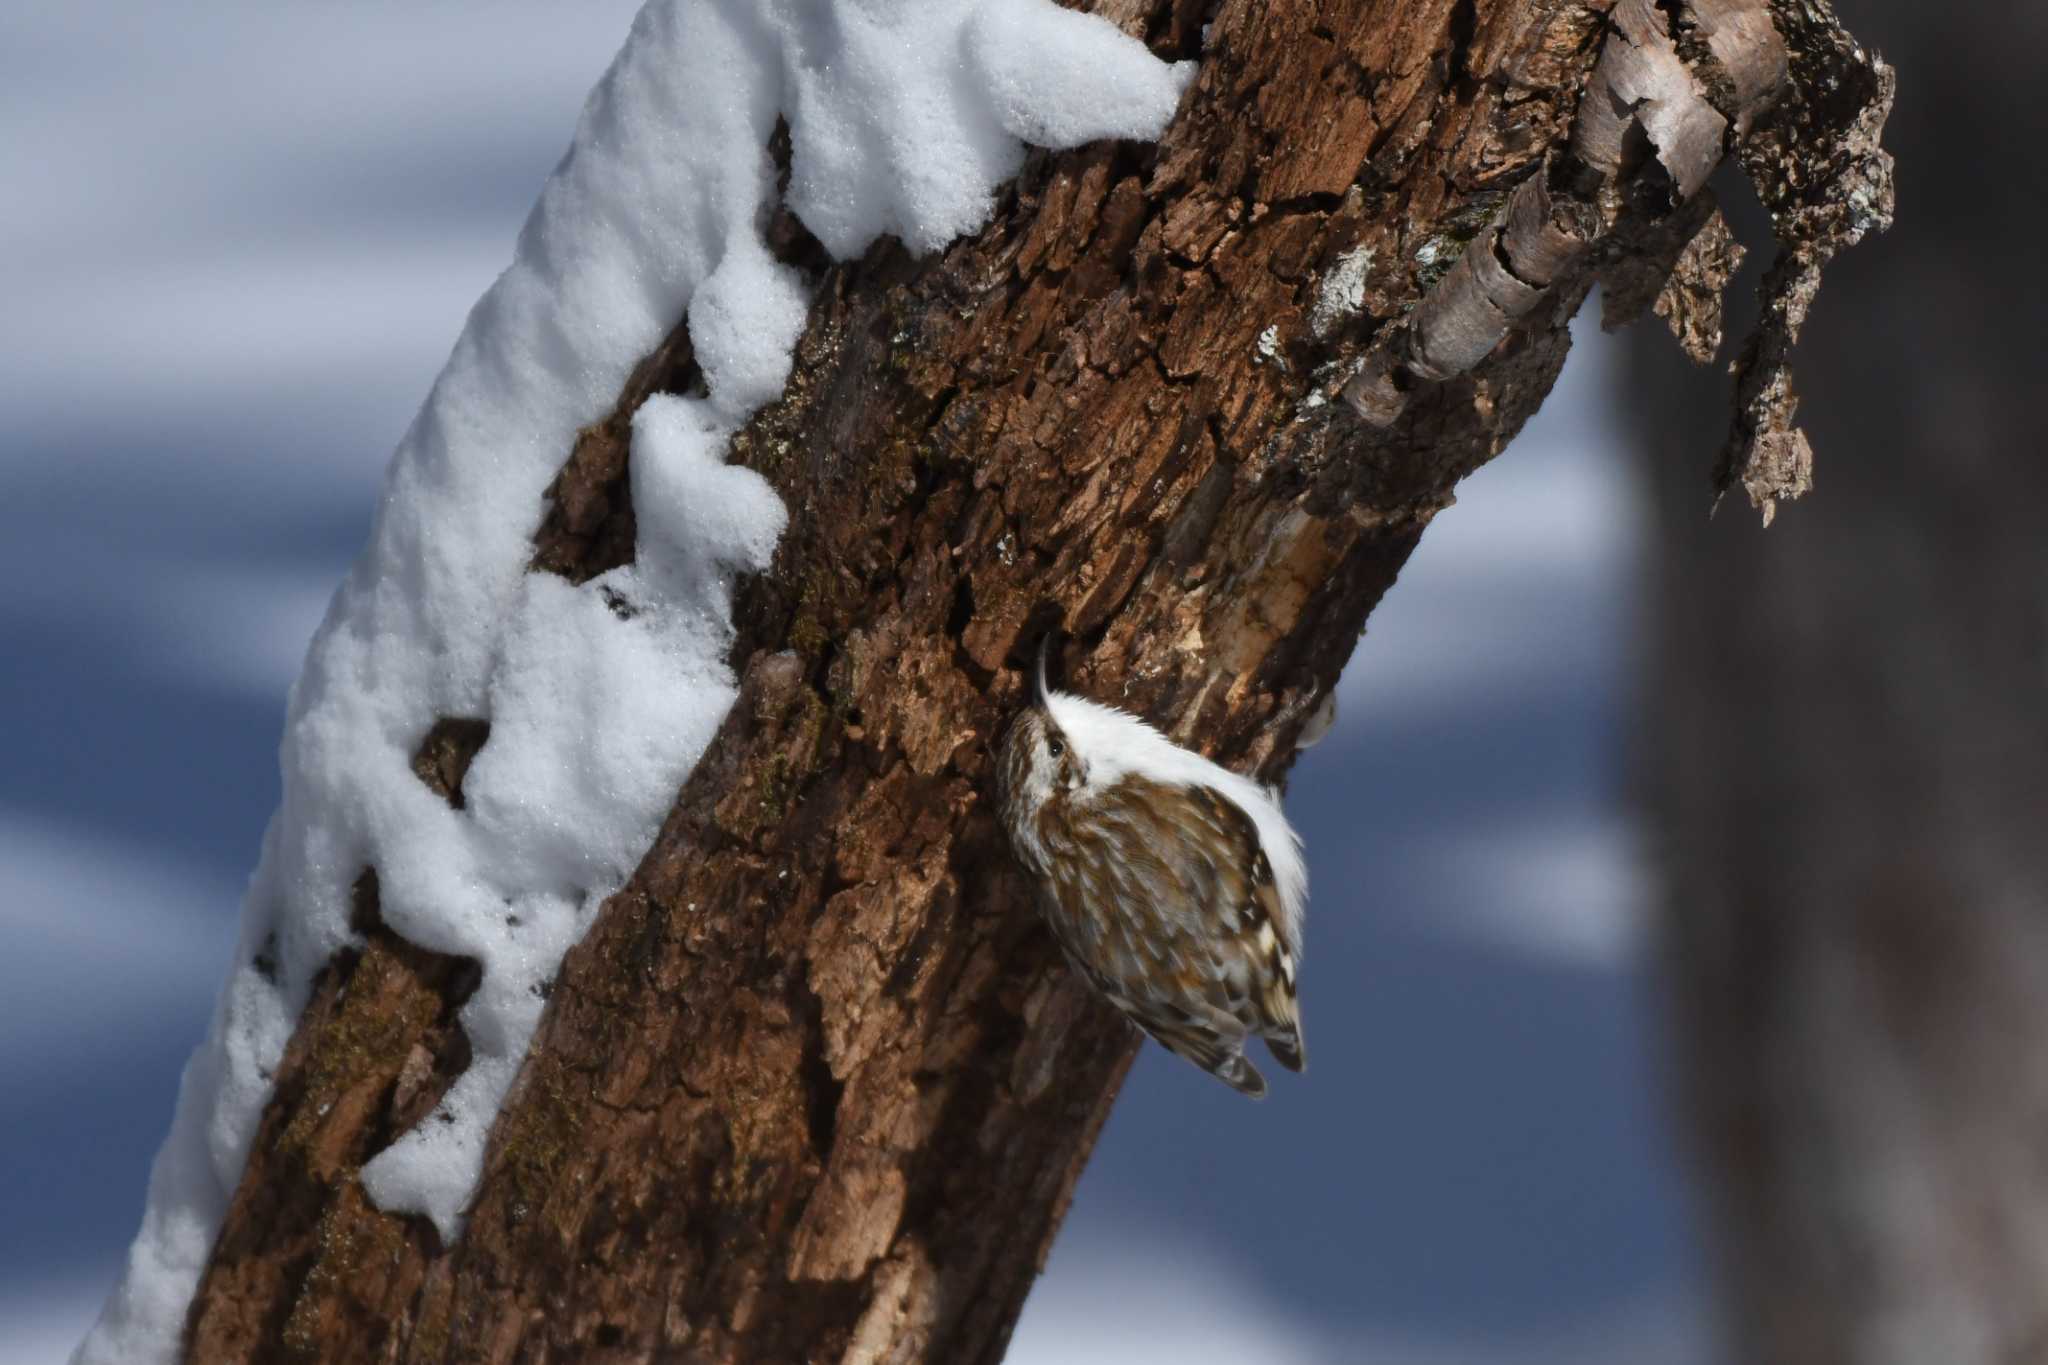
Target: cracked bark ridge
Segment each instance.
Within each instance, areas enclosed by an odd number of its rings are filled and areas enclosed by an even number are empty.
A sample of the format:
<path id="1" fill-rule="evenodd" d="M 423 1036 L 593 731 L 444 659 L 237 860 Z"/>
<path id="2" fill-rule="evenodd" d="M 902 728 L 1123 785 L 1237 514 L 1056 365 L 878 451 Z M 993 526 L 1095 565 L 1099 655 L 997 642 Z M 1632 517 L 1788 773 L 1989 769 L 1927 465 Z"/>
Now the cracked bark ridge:
<path id="1" fill-rule="evenodd" d="M 1796 424 L 1797 397 L 1788 360 L 1829 261 L 1839 252 L 1891 224 L 1894 206 L 1891 157 L 1879 144 L 1897 84 L 1892 68 L 1842 30 L 1826 0 L 1773 0 L 1772 14 L 1787 43 L 1790 78 L 1786 93 L 1740 145 L 1740 160 L 1769 213 L 1780 252 L 1760 285 L 1761 317 L 1735 366 L 1734 422 L 1714 477 L 1716 500 L 1739 482 L 1768 527 L 1779 501 L 1799 497 L 1812 485 L 1812 452 L 1807 436 Z"/>
<path id="2" fill-rule="evenodd" d="M 375 994 L 382 939 L 323 973 L 291 1049 L 190 1321 L 189 1353 L 203 1361 L 995 1361 L 1137 1043 L 1125 1020 L 1068 975 L 993 821 L 990 745 L 1023 696 L 1030 646 L 1051 625 L 1073 642 L 1064 671 L 1080 690 L 1158 721 L 1177 739 L 1264 781 L 1280 779 L 1380 596 L 1458 481 L 1503 448 L 1551 388 L 1597 264 L 1630 255 L 1675 207 L 1654 157 L 1588 174 L 1572 154 L 1575 124 L 1610 99 L 1592 73 L 1615 42 L 1607 0 L 1387 0 L 1317 8 L 1229 0 L 1214 14 L 1194 91 L 1157 147 L 1112 144 L 1032 158 L 984 231 L 922 261 L 889 244 L 829 267 L 793 232 L 776 238 L 818 284 L 788 390 L 737 434 L 731 455 L 773 482 L 791 514 L 772 572 L 741 584 L 733 655 L 741 695 L 640 866 L 566 960 L 520 1076 L 494 1128 L 464 1238 L 444 1248 L 423 1224 L 368 1207 L 354 1174 L 430 1087 L 406 1070 L 452 1012 L 459 984 L 422 962 L 389 1008 L 413 1023 L 381 1033 L 354 1012 Z M 633 555 L 629 419 L 647 394 L 696 382 L 681 325 L 574 447 L 539 514 L 533 567 L 581 582 Z M 1167 57 L 1193 56 L 1199 7 L 1107 0 L 1102 9 Z M 436 726 L 415 769 L 452 800 L 478 719 Z"/>
<path id="3" fill-rule="evenodd" d="M 425 1220 L 389 1220 L 372 1208 L 355 1176 L 364 1160 L 431 1114 L 472 1055 L 457 1015 L 481 981 L 475 959 L 426 950 L 401 938 L 383 922 L 374 868 L 356 881 L 350 925 L 363 945 L 328 964 L 278 1068 L 277 1088 L 253 1143 L 266 1180 L 238 1188 L 187 1328 L 187 1358 L 194 1361 L 319 1357 L 324 1343 L 344 1334 L 380 1351 L 390 1336 L 381 1305 L 384 1297 L 418 1291 L 417 1274 L 391 1282 L 380 1275 L 379 1264 L 412 1265 L 394 1254 L 400 1242 L 413 1244 L 422 1258 L 439 1250 L 439 1237 Z M 412 769 L 422 782 L 459 810 L 467 768 L 489 735 L 487 721 L 445 717 L 431 728 L 413 754 Z"/>
<path id="4" fill-rule="evenodd" d="M 382 923 L 375 872 L 366 872 L 356 883 L 352 925 L 363 945 L 331 962 L 314 984 L 313 997 L 279 1066 L 276 1092 L 254 1140 L 266 1175 L 262 1188 L 242 1185 L 214 1251 L 206 1285 L 188 1327 L 187 1360 L 319 1359 L 323 1343 L 344 1335 L 380 1351 L 389 1336 L 382 1298 L 417 1291 L 416 1262 L 438 1250 L 438 1237 L 425 1221 L 384 1219 L 371 1208 L 354 1174 L 377 1150 L 427 1116 L 470 1060 L 469 1044 L 455 1016 L 480 982 L 474 959 L 436 953 L 406 942 Z"/>
<path id="5" fill-rule="evenodd" d="M 1640 254 L 1622 257 L 1602 271 L 1602 327 L 1615 331 L 1650 311 L 1663 320 L 1687 357 L 1699 364 L 1709 364 L 1721 346 L 1725 289 L 1746 255 L 1723 216 L 1712 188 L 1704 189 L 1652 234 L 1645 234 Z"/>
<path id="6" fill-rule="evenodd" d="M 1685 355 L 1697 364 L 1709 364 L 1721 346 L 1725 289 L 1747 255 L 1716 206 L 1706 215 L 1699 228 L 1682 247 L 1665 282 L 1651 306 L 1656 315 L 1665 322 Z"/>
<path id="7" fill-rule="evenodd" d="M 487 740 L 490 732 L 489 722 L 481 719 L 444 717 L 436 721 L 414 752 L 411 765 L 416 776 L 457 810 L 467 806 L 461 786 L 471 762 Z"/>
<path id="8" fill-rule="evenodd" d="M 646 398 L 657 392 L 688 392 L 702 383 L 686 328 L 677 327 L 635 367 L 611 413 L 580 431 L 569 457 L 544 494 L 545 513 L 536 534 L 531 569 L 560 575 L 580 584 L 633 560 L 636 529 L 627 474 L 632 415 Z"/>

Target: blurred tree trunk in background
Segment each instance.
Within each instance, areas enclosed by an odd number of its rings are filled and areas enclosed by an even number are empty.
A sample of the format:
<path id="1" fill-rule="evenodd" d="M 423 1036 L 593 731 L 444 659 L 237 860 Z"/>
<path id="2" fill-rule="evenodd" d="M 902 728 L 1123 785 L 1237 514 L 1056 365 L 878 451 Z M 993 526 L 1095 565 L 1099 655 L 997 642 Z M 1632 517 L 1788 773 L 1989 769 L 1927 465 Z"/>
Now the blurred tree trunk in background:
<path id="1" fill-rule="evenodd" d="M 1670 898 L 1665 942 L 1684 1063 L 1683 1097 L 1734 1319 L 1733 1361 L 1968 1365 L 2048 1359 L 2048 852 L 2048 459 L 2043 458 L 2042 178 L 2031 169 L 2048 130 L 2039 84 L 2048 19 L 2039 5 L 1850 0 L 1847 18 L 1898 63 L 1906 89 L 1888 138 L 1909 176 L 1897 230 L 1836 267 L 1796 360 L 1817 454 L 1815 492 L 1763 532 L 1734 498 L 1709 521 L 1706 475 L 1727 402 L 1724 376 L 1686 369 L 1669 347 L 1638 346 L 1626 386 L 1653 464 L 1655 585 L 1644 613 L 1653 636 L 1645 734 Z"/>
<path id="2" fill-rule="evenodd" d="M 494 1129 L 465 1233 L 453 1244 L 367 1203 L 355 1171 L 395 1134 L 426 1117 L 468 1057 L 455 1016 L 476 972 L 399 940 L 380 917 L 375 868 L 359 881 L 360 947 L 327 967 L 301 1020 L 188 1322 L 193 1361 L 988 1361 L 999 1357 L 1136 1042 L 1126 1022 L 1064 971 L 992 820 L 989 745 L 1021 697 L 1032 644 L 1050 626 L 1071 637 L 1067 676 L 1238 768 L 1277 781 L 1351 651 L 1366 616 L 1458 481 L 1503 448 L 1549 391 L 1596 270 L 1637 266 L 1650 291 L 1700 220 L 1688 198 L 1787 70 L 1761 0 L 1362 0 L 1349 4 L 1200 3 L 1105 0 L 1097 7 L 1169 57 L 1202 57 L 1196 86 L 1158 146 L 1104 145 L 1033 158 L 984 231 L 924 260 L 889 244 L 835 265 L 786 217 L 771 234 L 819 283 L 789 389 L 736 437 L 732 454 L 775 484 L 792 516 L 773 571 L 741 586 L 733 659 L 741 695 L 640 867 L 566 961 L 520 1077 Z M 584 582 L 634 555 L 627 430 L 642 399 L 698 380 L 681 326 L 564 457 L 536 537 L 533 569 Z M 456 804 L 489 718 L 442 717 L 416 757 L 419 778 Z"/>

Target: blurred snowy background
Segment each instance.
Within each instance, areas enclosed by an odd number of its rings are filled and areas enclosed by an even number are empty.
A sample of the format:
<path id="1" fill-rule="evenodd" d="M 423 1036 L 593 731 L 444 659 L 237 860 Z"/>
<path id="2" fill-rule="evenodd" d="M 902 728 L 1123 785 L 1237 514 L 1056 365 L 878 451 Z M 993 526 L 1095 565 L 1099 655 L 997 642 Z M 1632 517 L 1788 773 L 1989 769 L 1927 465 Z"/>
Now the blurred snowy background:
<path id="1" fill-rule="evenodd" d="M 582 97 L 622 38 L 638 0 L 538 0 L 86 6 L 13 0 L 0 26 L 0 650 L 0 1262 L 0 1365 L 60 1362 L 90 1320 L 137 1222 L 147 1171 L 230 949 L 239 893 L 276 796 L 275 750 L 286 691 L 329 593 L 364 538 L 381 468 L 567 140 Z M 1689 1214 L 1659 1110 L 1663 1060 L 1638 938 L 1644 903 L 1622 768 L 1639 504 L 1604 393 L 1611 344 L 1585 329 L 1562 385 L 1509 455 L 1468 482 L 1377 614 L 1343 684 L 1339 729 L 1297 767 L 1288 803 L 1308 839 L 1314 888 L 1305 993 L 1315 1069 L 1254 1107 L 1150 1047 L 1142 1054 L 1017 1336 L 1021 1362 L 1689 1365 L 1714 1359 Z"/>

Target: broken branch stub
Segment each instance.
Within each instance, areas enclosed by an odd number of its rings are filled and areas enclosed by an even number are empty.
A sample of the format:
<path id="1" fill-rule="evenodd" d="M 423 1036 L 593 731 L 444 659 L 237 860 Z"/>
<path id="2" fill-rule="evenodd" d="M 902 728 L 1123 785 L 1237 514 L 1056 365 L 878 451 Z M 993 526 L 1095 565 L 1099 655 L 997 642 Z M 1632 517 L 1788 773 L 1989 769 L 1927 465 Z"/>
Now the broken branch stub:
<path id="1" fill-rule="evenodd" d="M 1734 424 L 1714 476 L 1716 500 L 1738 482 L 1769 526 L 1778 501 L 1799 497 L 1812 485 L 1812 450 L 1795 420 L 1798 403 L 1788 358 L 1820 286 L 1822 269 L 1839 251 L 1890 225 L 1894 211 L 1893 162 L 1879 142 L 1897 87 L 1893 68 L 1842 30 L 1826 0 L 1778 0 L 1772 11 L 1788 43 L 1788 90 L 1737 149 L 1745 171 L 1769 212 L 1780 253 L 1760 285 L 1762 315 L 1735 366 Z"/>
<path id="2" fill-rule="evenodd" d="M 1605 288 L 1604 324 L 1614 328 L 1654 309 L 1692 359 L 1705 364 L 1721 348 L 1723 292 L 1745 255 L 1705 185 L 1712 172 L 1733 151 L 1770 209 L 1781 256 L 1762 282 L 1763 317 L 1734 368 L 1734 417 L 1714 475 L 1716 497 L 1739 481 L 1769 525 L 1777 504 L 1811 488 L 1812 447 L 1793 421 L 1798 408 L 1788 358 L 1829 258 L 1889 222 L 1892 210 L 1891 160 L 1878 143 L 1895 84 L 1889 67 L 1843 31 L 1824 0 L 1619 0 L 1571 132 L 1568 160 L 1550 160 L 1520 184 L 1381 352 L 1361 357 L 1338 393 L 1354 414 L 1376 427 L 1396 420 L 1409 382 L 1441 383 L 1473 370 L 1518 323 L 1554 295 L 1575 304 L 1594 271 Z"/>

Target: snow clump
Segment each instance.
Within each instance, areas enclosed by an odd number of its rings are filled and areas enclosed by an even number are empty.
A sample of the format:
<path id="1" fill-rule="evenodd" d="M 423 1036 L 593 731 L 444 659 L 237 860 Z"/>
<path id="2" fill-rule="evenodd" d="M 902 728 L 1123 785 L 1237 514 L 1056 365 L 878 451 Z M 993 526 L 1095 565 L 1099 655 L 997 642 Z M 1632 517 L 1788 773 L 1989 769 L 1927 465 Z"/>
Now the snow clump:
<path id="1" fill-rule="evenodd" d="M 246 899 L 237 954 L 207 1037 L 189 1063 L 127 1268 L 73 1365 L 174 1362 L 187 1307 L 247 1157 L 283 1051 L 318 970 L 351 943 L 351 886 L 374 868 L 384 922 L 414 944 L 478 960 L 482 983 L 460 1014 L 475 1057 L 431 1117 L 368 1162 L 361 1178 L 381 1208 L 426 1214 L 447 1240 L 459 1236 L 490 1126 L 523 1058 L 560 960 L 635 866 L 736 695 L 728 652 L 733 577 L 768 567 L 786 512 L 764 479 L 723 459 L 732 433 L 785 386 L 811 283 L 771 255 L 760 231 L 776 193 L 768 142 L 780 116 L 792 138 L 788 205 L 835 257 L 853 257 L 885 233 L 927 252 L 986 222 L 997 187 L 1021 167 L 1025 141 L 1062 148 L 1101 138 L 1155 139 L 1170 118 L 1193 68 L 1167 65 L 1106 22 L 1039 0 L 651 0 L 586 105 L 572 144 L 523 229 L 512 264 L 480 301 L 389 468 L 370 543 L 334 597 L 292 693 L 282 750 L 283 794 Z M 547 488 L 583 427 L 606 416 L 634 365 L 685 317 L 705 394 L 651 398 L 634 420 L 630 466 L 638 535 L 634 562 L 582 584 L 527 570 Z M 413 774 L 410 757 L 441 717 L 484 718 L 491 726 L 454 809 Z"/>

